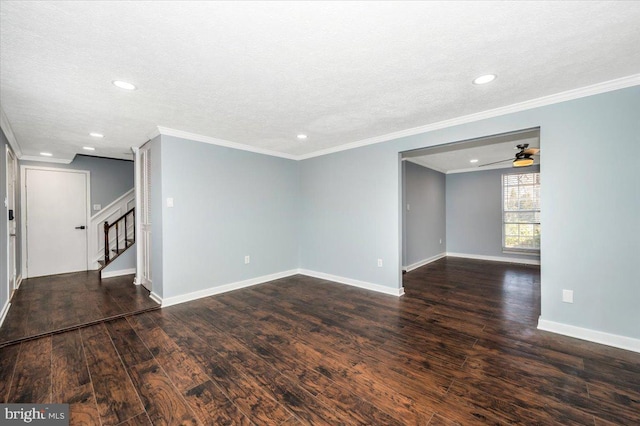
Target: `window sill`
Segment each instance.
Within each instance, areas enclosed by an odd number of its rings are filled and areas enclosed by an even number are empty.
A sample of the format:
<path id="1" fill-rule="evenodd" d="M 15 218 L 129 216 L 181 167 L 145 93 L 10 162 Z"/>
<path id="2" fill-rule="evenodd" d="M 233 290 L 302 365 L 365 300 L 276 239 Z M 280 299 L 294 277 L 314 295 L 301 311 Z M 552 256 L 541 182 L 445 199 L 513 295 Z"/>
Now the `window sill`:
<path id="1" fill-rule="evenodd" d="M 514 254 L 519 255 L 536 257 L 540 257 L 540 252 L 539 250 L 531 251 L 524 251 L 508 249 L 503 249 L 502 252 L 504 254 Z"/>

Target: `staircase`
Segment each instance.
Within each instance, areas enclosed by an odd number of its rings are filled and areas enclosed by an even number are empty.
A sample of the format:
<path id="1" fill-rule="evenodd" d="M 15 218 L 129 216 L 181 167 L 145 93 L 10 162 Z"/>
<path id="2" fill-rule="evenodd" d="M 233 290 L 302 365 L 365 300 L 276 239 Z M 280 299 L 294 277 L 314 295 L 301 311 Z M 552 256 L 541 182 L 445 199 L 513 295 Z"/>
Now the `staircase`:
<path id="1" fill-rule="evenodd" d="M 135 207 L 129 210 L 117 219 L 111 223 L 105 221 L 103 226 L 104 232 L 104 254 L 103 259 L 97 261 L 100 265 L 100 272 L 108 265 L 135 243 Z"/>

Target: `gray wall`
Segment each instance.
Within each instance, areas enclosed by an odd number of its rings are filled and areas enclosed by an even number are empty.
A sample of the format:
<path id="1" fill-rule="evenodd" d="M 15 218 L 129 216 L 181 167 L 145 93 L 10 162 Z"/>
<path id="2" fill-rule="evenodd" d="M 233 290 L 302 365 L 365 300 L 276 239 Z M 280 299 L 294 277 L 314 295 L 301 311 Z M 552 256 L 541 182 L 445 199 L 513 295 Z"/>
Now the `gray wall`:
<path id="1" fill-rule="evenodd" d="M 542 243 L 542 319 L 624 336 L 640 338 L 640 295 L 637 265 L 640 260 L 640 177 L 635 157 L 630 155 L 640 144 L 640 121 L 637 116 L 640 106 L 640 86 L 519 112 L 301 161 L 302 205 L 300 247 L 301 267 L 398 288 L 400 284 L 401 215 L 400 152 L 430 146 L 536 127 L 541 127 L 541 147 L 544 158 L 541 198 Z M 574 289 L 574 304 L 561 303 L 562 289 Z M 375 257 L 385 258 L 385 271 L 375 269 Z M 575 156 L 579 147 L 579 161 L 566 161 Z"/>
<path id="2" fill-rule="evenodd" d="M 92 216 L 99 211 L 93 210 L 93 204 L 100 204 L 103 208 L 134 187 L 134 165 L 133 161 L 120 160 L 81 155 L 77 155 L 70 164 L 53 163 L 29 161 L 20 161 L 18 165 L 30 165 L 35 166 L 79 170 L 86 170 L 90 171 L 91 186 L 91 196 Z"/>
<path id="3" fill-rule="evenodd" d="M 295 161 L 237 150 L 166 136 L 161 136 L 162 206 L 162 297 L 166 298 L 294 269 L 298 266 L 297 222 L 298 218 L 297 202 L 299 198 L 298 165 Z M 168 208 L 165 201 L 169 197 L 174 198 L 174 208 Z M 251 263 L 245 266 L 244 255 L 251 256 Z M 152 235 L 156 238 L 156 227 L 154 221 Z M 155 292 L 157 278 L 154 274 L 153 288 Z"/>
<path id="4" fill-rule="evenodd" d="M 502 253 L 502 174 L 516 172 L 511 168 L 475 172 L 450 174 L 446 175 L 446 199 L 447 221 L 446 229 L 448 241 L 447 251 L 453 253 L 488 256 L 539 260 L 540 256 L 511 254 Z M 540 170 L 540 166 L 534 166 L 519 170 L 517 172 L 536 172 Z M 544 181 L 541 181 L 541 190 L 543 190 Z"/>
<path id="5" fill-rule="evenodd" d="M 300 177 L 301 187 L 300 216 L 301 222 L 299 239 L 300 247 L 300 268 L 394 288 L 400 287 L 400 222 L 399 218 L 400 198 L 400 183 L 399 154 L 391 144 L 377 144 L 361 148 L 309 159 L 300 162 L 301 170 Z M 383 267 L 377 267 L 377 259 L 383 259 Z"/>
<path id="6" fill-rule="evenodd" d="M 403 195 L 403 224 L 404 234 L 403 266 L 409 266 L 441 254 L 447 251 L 446 200 L 446 175 L 436 171 L 408 161 L 403 161 L 404 178 Z M 407 205 L 411 207 L 407 211 Z"/>
<path id="7" fill-rule="evenodd" d="M 8 279 L 7 275 L 8 267 L 7 257 L 8 235 L 7 231 L 8 221 L 8 211 L 4 204 L 5 197 L 7 197 L 7 192 L 6 187 L 7 183 L 6 176 L 7 172 L 6 161 L 6 149 L 8 142 L 4 133 L 0 128 L 0 201 L 2 208 L 0 208 L 0 313 L 8 302 Z"/>

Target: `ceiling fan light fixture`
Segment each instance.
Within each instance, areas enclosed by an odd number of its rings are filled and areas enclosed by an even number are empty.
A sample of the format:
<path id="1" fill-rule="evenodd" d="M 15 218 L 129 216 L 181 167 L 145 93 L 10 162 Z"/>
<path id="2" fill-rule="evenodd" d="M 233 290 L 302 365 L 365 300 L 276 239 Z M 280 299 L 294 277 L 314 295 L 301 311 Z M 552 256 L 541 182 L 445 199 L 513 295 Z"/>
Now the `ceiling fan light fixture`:
<path id="1" fill-rule="evenodd" d="M 524 167 L 533 165 L 534 161 L 534 159 L 529 157 L 522 157 L 520 158 L 516 158 L 513 162 L 513 167 Z"/>

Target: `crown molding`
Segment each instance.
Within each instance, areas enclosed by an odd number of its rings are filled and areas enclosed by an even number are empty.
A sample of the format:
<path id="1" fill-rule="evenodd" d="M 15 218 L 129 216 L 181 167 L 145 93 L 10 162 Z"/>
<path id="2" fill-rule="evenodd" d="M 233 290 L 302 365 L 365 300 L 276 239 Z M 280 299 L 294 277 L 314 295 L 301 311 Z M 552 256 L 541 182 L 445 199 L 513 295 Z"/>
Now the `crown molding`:
<path id="1" fill-rule="evenodd" d="M 297 156 L 293 155 L 252 146 L 220 139 L 165 127 L 161 126 L 157 126 L 157 134 L 154 132 L 150 134 L 154 136 L 149 138 L 151 139 L 159 135 L 163 135 L 176 137 L 210 144 L 225 147 L 251 152 L 261 154 L 288 159 L 293 160 L 299 160 Z"/>
<path id="2" fill-rule="evenodd" d="M 22 151 L 16 138 L 14 134 L 8 119 L 3 109 L 0 106 L 0 127 L 3 131 L 14 153 L 18 159 L 22 159 Z"/>
<path id="3" fill-rule="evenodd" d="M 18 156 L 19 160 L 25 161 L 29 161 L 49 163 L 69 164 L 74 160 L 72 159 L 60 159 L 51 157 L 33 156 L 25 156 L 23 155 L 19 157 Z"/>
<path id="4" fill-rule="evenodd" d="M 455 126 L 513 113 L 599 94 L 612 91 L 640 85 L 640 73 L 629 76 L 592 85 L 566 91 L 506 106 L 484 111 L 434 123 L 370 138 L 298 156 L 296 160 L 302 160 L 366 146 L 441 129 Z"/>

